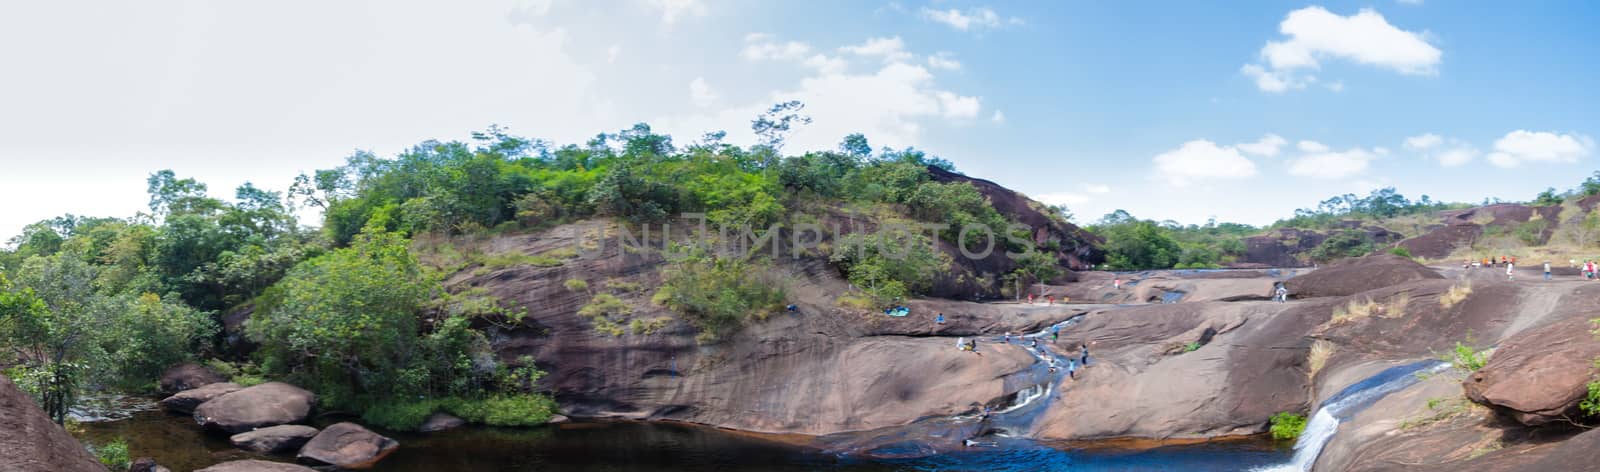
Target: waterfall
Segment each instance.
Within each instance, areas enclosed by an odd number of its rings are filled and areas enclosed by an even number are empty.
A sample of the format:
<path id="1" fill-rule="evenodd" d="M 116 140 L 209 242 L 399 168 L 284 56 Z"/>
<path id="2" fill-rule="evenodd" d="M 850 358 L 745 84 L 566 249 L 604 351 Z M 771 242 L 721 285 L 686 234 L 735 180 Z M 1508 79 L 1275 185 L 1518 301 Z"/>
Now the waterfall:
<path id="1" fill-rule="evenodd" d="M 1339 424 L 1388 394 L 1408 387 L 1420 381 L 1419 372 L 1437 373 L 1449 367 L 1448 363 L 1430 360 L 1392 367 L 1346 388 L 1329 398 L 1310 420 L 1294 446 L 1295 453 L 1290 463 L 1260 470 L 1260 472 L 1310 472 L 1322 450 L 1337 432 Z"/>

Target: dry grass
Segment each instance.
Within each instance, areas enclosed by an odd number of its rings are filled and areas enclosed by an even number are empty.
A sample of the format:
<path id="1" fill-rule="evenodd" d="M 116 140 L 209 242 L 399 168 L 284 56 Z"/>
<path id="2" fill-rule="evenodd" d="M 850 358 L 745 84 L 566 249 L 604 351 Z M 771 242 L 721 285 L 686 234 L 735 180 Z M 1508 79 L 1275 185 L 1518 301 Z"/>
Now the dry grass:
<path id="1" fill-rule="evenodd" d="M 1370 299 L 1352 299 L 1344 306 L 1335 308 L 1331 317 L 1328 323 L 1335 325 L 1358 320 L 1368 318 L 1377 313 L 1381 313 L 1383 309 L 1381 305 Z"/>
<path id="2" fill-rule="evenodd" d="M 1319 339 L 1313 342 L 1310 348 L 1308 356 L 1308 378 L 1314 378 L 1319 371 L 1326 366 L 1327 362 L 1336 351 L 1336 345 L 1331 341 Z"/>
<path id="3" fill-rule="evenodd" d="M 1411 295 L 1408 290 L 1407 292 L 1402 292 L 1390 298 L 1380 313 L 1381 316 L 1387 318 L 1401 318 L 1405 317 L 1407 308 L 1411 301 Z"/>
<path id="4" fill-rule="evenodd" d="M 1448 309 L 1466 299 L 1472 292 L 1472 285 L 1468 282 L 1461 282 L 1450 287 L 1445 293 L 1440 296 L 1439 301 L 1442 308 Z"/>

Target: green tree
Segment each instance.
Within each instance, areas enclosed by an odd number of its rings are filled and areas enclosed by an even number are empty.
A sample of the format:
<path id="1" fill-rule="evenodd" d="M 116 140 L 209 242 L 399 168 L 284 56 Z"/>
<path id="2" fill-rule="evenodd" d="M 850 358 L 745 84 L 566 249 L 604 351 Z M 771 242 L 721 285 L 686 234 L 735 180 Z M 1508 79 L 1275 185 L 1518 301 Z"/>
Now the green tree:
<path id="1" fill-rule="evenodd" d="M 1535 206 L 1547 206 L 1560 205 L 1564 200 L 1554 187 L 1550 187 L 1538 194 L 1532 203 Z"/>
<path id="2" fill-rule="evenodd" d="M 921 234 L 881 231 L 870 233 L 851 233 L 836 240 L 830 260 L 841 269 L 851 283 L 883 302 L 924 292 L 930 288 L 935 276 L 948 271 L 951 261 L 947 254 L 934 250 L 929 239 Z"/>

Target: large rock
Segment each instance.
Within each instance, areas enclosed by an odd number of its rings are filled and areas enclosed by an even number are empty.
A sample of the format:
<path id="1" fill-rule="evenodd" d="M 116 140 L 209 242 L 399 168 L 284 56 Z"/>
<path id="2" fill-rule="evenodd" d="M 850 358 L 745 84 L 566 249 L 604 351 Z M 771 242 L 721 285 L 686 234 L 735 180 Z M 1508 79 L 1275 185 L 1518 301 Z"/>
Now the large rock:
<path id="1" fill-rule="evenodd" d="M 455 416 L 445 413 L 434 413 L 428 417 L 418 429 L 419 432 L 428 433 L 439 432 L 457 428 L 466 424 L 465 420 Z"/>
<path id="2" fill-rule="evenodd" d="M 171 470 L 158 464 L 153 458 L 145 457 L 134 460 L 128 468 L 128 472 L 171 472 Z"/>
<path id="3" fill-rule="evenodd" d="M 196 472 L 316 472 L 315 469 L 293 464 L 255 460 L 242 460 L 223 463 L 197 470 Z"/>
<path id="4" fill-rule="evenodd" d="M 243 389 L 240 385 L 230 382 L 214 383 L 197 388 L 181 391 L 158 402 L 165 410 L 176 413 L 191 414 L 201 405 L 220 396 Z"/>
<path id="5" fill-rule="evenodd" d="M 1308 274 L 1289 279 L 1285 283 L 1292 298 L 1303 298 L 1345 296 L 1419 280 L 1445 278 L 1434 270 L 1406 258 L 1387 254 L 1382 254 L 1364 257 L 1340 260 L 1322 267 Z"/>
<path id="6" fill-rule="evenodd" d="M 346 422 L 331 425 L 318 434 L 300 450 L 298 458 L 331 465 L 346 469 L 369 469 L 400 446 L 399 442 L 377 434 L 357 424 Z"/>
<path id="7" fill-rule="evenodd" d="M 1478 403 L 1490 406 L 1524 424 L 1534 426 L 1579 416 L 1579 404 L 1587 394 L 1587 383 L 1595 378 L 1594 360 L 1600 356 L 1600 343 L 1591 332 L 1592 325 L 1586 319 L 1569 319 L 1519 333 L 1504 341 L 1485 366 L 1464 382 L 1464 388 L 1468 397 Z"/>
<path id="8" fill-rule="evenodd" d="M 224 382 L 228 380 L 219 374 L 204 366 L 194 363 L 185 363 L 170 368 L 163 373 L 159 381 L 159 388 L 162 393 L 171 394 L 212 384 Z"/>
<path id="9" fill-rule="evenodd" d="M 280 425 L 237 434 L 230 437 L 230 441 L 234 446 L 248 450 L 267 453 L 276 453 L 297 450 L 318 434 L 318 429 L 309 426 L 297 425 Z"/>
<path id="10" fill-rule="evenodd" d="M 80 471 L 105 472 L 105 468 L 76 440 L 60 427 L 52 422 L 30 397 L 20 390 L 6 377 L 0 375 L 0 471 L 47 471 L 76 472 Z"/>
<path id="11" fill-rule="evenodd" d="M 302 422 L 309 416 L 316 399 L 313 393 L 282 382 L 269 382 L 222 395 L 199 406 L 194 413 L 195 420 L 206 428 L 219 430 L 232 434 L 240 433 L 263 427 Z"/>

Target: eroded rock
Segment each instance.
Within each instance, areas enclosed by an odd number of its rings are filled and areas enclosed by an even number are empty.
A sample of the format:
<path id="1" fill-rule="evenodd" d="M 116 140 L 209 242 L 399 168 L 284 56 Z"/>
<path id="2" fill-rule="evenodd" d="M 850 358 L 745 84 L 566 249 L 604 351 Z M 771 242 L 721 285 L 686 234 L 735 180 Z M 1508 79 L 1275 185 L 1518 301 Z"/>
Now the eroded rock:
<path id="1" fill-rule="evenodd" d="M 213 383 L 197 388 L 181 391 L 158 402 L 162 408 L 171 412 L 187 414 L 191 414 L 201 405 L 223 395 L 241 390 L 243 387 L 234 383 L 227 382 L 223 383 Z"/>
<path id="2" fill-rule="evenodd" d="M 280 382 L 269 382 L 222 395 L 199 406 L 194 413 L 195 420 L 206 428 L 237 434 L 259 428 L 301 422 L 308 417 L 315 402 L 315 395 L 303 389 Z"/>
<path id="3" fill-rule="evenodd" d="M 346 422 L 331 425 L 319 433 L 301 449 L 298 458 L 348 469 L 369 469 L 400 446 L 398 442 L 373 432 L 357 424 Z"/>
<path id="4" fill-rule="evenodd" d="M 297 450 L 318 434 L 318 429 L 309 426 L 297 425 L 280 425 L 237 434 L 230 437 L 230 442 L 235 446 L 243 449 L 267 453 L 276 453 Z"/>
<path id="5" fill-rule="evenodd" d="M 6 376 L 0 376 L 0 470 L 19 471 L 106 472 L 105 468 L 75 439 L 59 426 L 53 423 L 28 395 L 21 391 Z"/>
<path id="6" fill-rule="evenodd" d="M 204 366 L 192 362 L 177 365 L 166 370 L 162 375 L 159 381 L 160 391 L 167 394 L 172 394 L 217 383 L 226 382 L 226 378 Z"/>
<path id="7" fill-rule="evenodd" d="M 1348 296 L 1376 289 L 1398 285 L 1411 281 L 1445 278 L 1434 270 L 1406 258 L 1388 254 L 1381 254 L 1366 257 L 1345 259 L 1324 266 L 1310 273 L 1290 279 L 1285 284 L 1293 298 L 1306 298 L 1340 296 Z"/>
<path id="8" fill-rule="evenodd" d="M 1474 401 L 1491 407 L 1526 425 L 1536 426 L 1579 416 L 1579 404 L 1587 394 L 1587 383 L 1595 377 L 1594 360 L 1600 356 L 1600 343 L 1591 332 L 1592 325 L 1585 319 L 1569 319 L 1519 333 L 1504 341 L 1485 366 L 1462 383 L 1467 396 Z"/>

